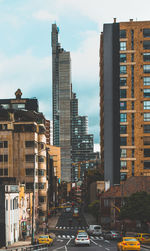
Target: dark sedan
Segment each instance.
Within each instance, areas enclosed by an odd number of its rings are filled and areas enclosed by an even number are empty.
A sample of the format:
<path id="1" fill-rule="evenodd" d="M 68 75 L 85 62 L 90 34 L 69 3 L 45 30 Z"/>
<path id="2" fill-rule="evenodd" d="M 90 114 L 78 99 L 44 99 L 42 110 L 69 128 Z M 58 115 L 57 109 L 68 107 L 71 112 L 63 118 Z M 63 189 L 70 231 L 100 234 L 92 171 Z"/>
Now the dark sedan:
<path id="1" fill-rule="evenodd" d="M 103 234 L 104 239 L 111 240 L 120 240 L 122 236 L 120 232 L 115 230 L 110 230 L 112 231 L 108 231 L 104 233 Z"/>

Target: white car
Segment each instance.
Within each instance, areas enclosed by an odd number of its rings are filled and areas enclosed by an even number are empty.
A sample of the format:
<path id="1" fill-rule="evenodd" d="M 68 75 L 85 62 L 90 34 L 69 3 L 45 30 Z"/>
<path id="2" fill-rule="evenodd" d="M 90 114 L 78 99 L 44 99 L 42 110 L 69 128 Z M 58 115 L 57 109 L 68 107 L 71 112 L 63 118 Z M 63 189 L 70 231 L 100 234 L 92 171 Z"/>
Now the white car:
<path id="1" fill-rule="evenodd" d="M 88 229 L 87 230 L 88 234 L 91 235 L 97 235 L 98 236 L 102 235 L 102 227 L 99 225 L 90 225 Z"/>
<path id="2" fill-rule="evenodd" d="M 89 247 L 90 243 L 90 239 L 88 235 L 88 234 L 80 232 L 79 235 L 78 233 L 75 239 L 75 243 L 76 247 L 78 245 L 88 245 Z"/>

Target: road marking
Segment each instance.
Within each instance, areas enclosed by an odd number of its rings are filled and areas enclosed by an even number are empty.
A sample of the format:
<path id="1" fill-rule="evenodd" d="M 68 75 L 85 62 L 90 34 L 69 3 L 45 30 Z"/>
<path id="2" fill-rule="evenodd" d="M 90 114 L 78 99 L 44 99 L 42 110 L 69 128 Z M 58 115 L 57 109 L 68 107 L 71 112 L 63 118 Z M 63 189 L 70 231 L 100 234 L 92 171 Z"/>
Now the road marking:
<path id="1" fill-rule="evenodd" d="M 69 244 L 72 239 L 70 238 L 68 242 L 67 241 L 66 246 Z"/>
<path id="2" fill-rule="evenodd" d="M 67 238 L 71 238 L 70 235 L 67 235 Z"/>
<path id="3" fill-rule="evenodd" d="M 64 238 L 66 238 L 66 236 L 64 235 L 61 236 Z"/>
<path id="4" fill-rule="evenodd" d="M 72 235 L 71 238 L 75 238 L 76 237 Z"/>
<path id="5" fill-rule="evenodd" d="M 106 240 L 103 241 L 109 243 L 111 242 L 107 240 Z"/>
<path id="6" fill-rule="evenodd" d="M 105 248 L 107 250 L 111 250 L 109 248 Z"/>
<path id="7" fill-rule="evenodd" d="M 95 245 L 99 246 L 98 245 L 95 241 L 91 240 L 91 243 L 92 241 Z"/>

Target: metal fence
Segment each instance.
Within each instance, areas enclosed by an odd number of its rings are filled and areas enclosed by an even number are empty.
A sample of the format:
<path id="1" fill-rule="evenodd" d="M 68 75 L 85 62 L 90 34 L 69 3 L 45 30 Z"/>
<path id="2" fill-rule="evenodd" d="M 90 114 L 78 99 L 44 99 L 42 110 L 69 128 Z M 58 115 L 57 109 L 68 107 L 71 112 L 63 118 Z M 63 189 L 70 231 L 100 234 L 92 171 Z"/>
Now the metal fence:
<path id="1" fill-rule="evenodd" d="M 6 249 L 0 249 L 0 251 L 7 251 L 5 250 L 12 251 L 30 251 L 34 250 L 35 251 L 35 250 L 42 251 L 48 251 L 48 245 L 46 244 L 39 244 L 35 245 L 30 245 L 24 246 L 12 247 L 14 248 L 10 247 L 12 248 L 7 247 Z"/>

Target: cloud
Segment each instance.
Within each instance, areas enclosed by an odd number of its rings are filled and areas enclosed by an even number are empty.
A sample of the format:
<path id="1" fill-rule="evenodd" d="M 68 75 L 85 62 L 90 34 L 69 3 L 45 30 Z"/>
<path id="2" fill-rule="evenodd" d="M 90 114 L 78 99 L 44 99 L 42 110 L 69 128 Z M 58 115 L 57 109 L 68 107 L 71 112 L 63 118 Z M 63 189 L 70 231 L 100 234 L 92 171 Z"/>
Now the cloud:
<path id="1" fill-rule="evenodd" d="M 80 46 L 76 51 L 71 52 L 72 66 L 72 75 L 73 80 L 77 81 L 80 80 L 80 82 L 87 80 L 87 85 L 89 81 L 90 82 L 98 81 L 99 73 L 99 33 L 98 33 L 95 31 L 86 31 L 85 33 L 79 34 L 83 37 L 85 37 Z"/>
<path id="2" fill-rule="evenodd" d="M 55 22 L 53 21 L 58 21 L 58 17 L 55 15 L 49 13 L 48 11 L 44 10 L 40 10 L 38 11 L 33 13 L 32 16 L 36 19 L 43 21 L 50 21 Z"/>
<path id="3" fill-rule="evenodd" d="M 42 97 L 42 92 L 45 92 L 45 95 L 48 91 L 51 92 L 50 88 L 51 78 L 51 62 L 50 57 L 48 57 L 38 58 L 32 55 L 32 50 L 28 50 L 23 53 L 15 56 L 13 57 L 9 57 L 2 54 L 0 54 L 0 79 L 1 87 L 0 98 L 9 98 L 14 97 L 15 90 L 16 91 L 19 87 L 22 91 L 23 95 L 23 97 L 27 98 L 36 97 L 40 100 L 44 100 L 44 94 Z M 44 106 L 46 107 L 42 106 L 43 112 L 47 113 L 47 109 L 49 109 L 50 105 L 48 107 L 46 102 Z"/>

